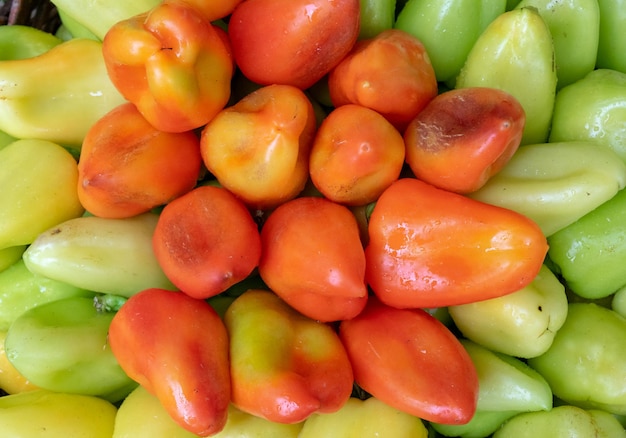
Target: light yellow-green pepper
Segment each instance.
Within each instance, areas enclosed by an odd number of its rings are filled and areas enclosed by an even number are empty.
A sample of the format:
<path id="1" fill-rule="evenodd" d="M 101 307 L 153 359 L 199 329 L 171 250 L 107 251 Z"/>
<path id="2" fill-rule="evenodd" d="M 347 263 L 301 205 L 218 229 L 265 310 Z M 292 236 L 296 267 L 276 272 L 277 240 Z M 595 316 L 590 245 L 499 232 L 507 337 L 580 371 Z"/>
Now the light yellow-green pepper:
<path id="1" fill-rule="evenodd" d="M 23 253 L 27 247 L 27 245 L 18 245 L 14 246 L 11 246 L 0 250 L 0 273 L 7 269 L 15 263 L 21 259 Z"/>
<path id="2" fill-rule="evenodd" d="M 3 437 L 36 438 L 111 438 L 117 410 L 114 405 L 102 399 L 96 397 L 52 392 L 45 390 L 34 390 L 11 395 L 0 398 L 0 416 L 1 432 Z"/>
<path id="3" fill-rule="evenodd" d="M 36 138 L 70 146 L 79 147 L 88 129 L 100 118 L 115 107 L 126 101 L 109 79 L 101 50 L 102 43 L 87 38 L 74 38 L 59 44 L 41 55 L 26 59 L 0 61 L 0 130 L 16 138 Z"/>
<path id="4" fill-rule="evenodd" d="M 6 352 L 4 345 L 7 334 L 4 330 L 0 334 L 0 389 L 9 394 L 15 394 L 32 390 L 39 389 L 39 388 L 23 376 L 13 365 L 8 358 Z"/>
<path id="5" fill-rule="evenodd" d="M 128 297 L 144 289 L 151 288 L 176 289 L 163 272 L 152 249 L 152 237 L 159 215 L 152 213 L 145 213 L 131 218 L 115 219 L 92 216 L 83 216 L 60 223 L 40 234 L 23 254 L 23 259 L 28 269 L 37 274 L 91 291 Z"/>
<path id="6" fill-rule="evenodd" d="M 314 414 L 306 420 L 298 438 L 427 438 L 428 434 L 427 430 L 421 419 L 398 410 L 389 406 L 376 398 L 371 397 L 363 401 L 353 397 L 348 400 L 340 410 L 333 413 Z"/>
<path id="7" fill-rule="evenodd" d="M 564 323 L 567 316 L 568 302 L 564 287 L 550 270 L 544 265 L 532 283 L 517 292 L 497 298 L 461 305 L 448 307 L 449 313 L 464 336 L 492 350 L 516 357 L 528 358 L 537 356 L 548 350 L 552 344 L 556 333 Z"/>
<path id="8" fill-rule="evenodd" d="M 51 0 L 60 12 L 61 17 L 68 17 L 74 22 L 85 28 L 99 39 L 102 40 L 112 25 L 119 21 L 147 11 L 156 6 L 161 0 L 135 0 L 131 1 L 127 0 Z"/>
<path id="9" fill-rule="evenodd" d="M 565 142 L 545 143 L 524 146 L 519 149 L 500 173 L 496 174 L 480 189 L 468 195 L 473 199 L 511 209 L 528 217 L 537 223 L 545 235 L 549 236 L 571 224 L 613 197 L 620 190 L 626 186 L 626 166 L 618 155 L 609 148 L 591 141 L 569 141 Z"/>
<path id="10" fill-rule="evenodd" d="M 120 406 L 116 417 L 113 438 L 194 438 L 198 436 L 183 428 L 171 418 L 157 398 L 140 385 L 128 395 Z M 271 422 L 265 419 L 245 413 L 230 405 L 226 425 L 222 431 L 213 436 L 213 438 L 297 438 L 303 423 L 293 424 L 286 424 Z"/>
<path id="11" fill-rule="evenodd" d="M 526 113 L 526 123 L 522 139 L 522 144 L 547 142 L 555 98 L 557 78 L 554 62 L 554 48 L 549 28 L 536 10 L 532 8 L 518 8 L 504 13 L 495 18 L 478 38 L 470 51 L 457 79 L 455 89 L 475 86 L 492 87 L 504 90 L 518 99 Z"/>
<path id="12" fill-rule="evenodd" d="M 67 150 L 57 144 L 42 140 L 18 140 L 0 150 L 0 250 L 12 247 L 18 247 L 32 243 L 40 233 L 61 222 L 82 215 L 84 211 L 77 194 L 78 174 L 77 162 Z M 66 119 L 64 124 L 71 124 L 70 119 Z M 10 249 L 7 255 L 19 249 Z"/>

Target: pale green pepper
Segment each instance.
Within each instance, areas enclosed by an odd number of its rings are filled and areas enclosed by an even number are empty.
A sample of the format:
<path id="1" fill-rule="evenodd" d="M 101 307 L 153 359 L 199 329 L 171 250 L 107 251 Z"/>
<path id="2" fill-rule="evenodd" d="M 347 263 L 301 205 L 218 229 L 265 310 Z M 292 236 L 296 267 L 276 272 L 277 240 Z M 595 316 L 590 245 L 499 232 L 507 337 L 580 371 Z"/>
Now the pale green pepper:
<path id="1" fill-rule="evenodd" d="M 120 406 L 115 421 L 115 425 L 112 438 L 194 438 L 198 436 L 183 428 L 171 418 L 157 398 L 141 386 L 137 386 L 124 400 Z M 303 423 L 285 424 L 273 422 L 245 413 L 231 405 L 229 405 L 227 421 L 224 429 L 212 437 L 217 438 L 297 438 Z"/>
<path id="2" fill-rule="evenodd" d="M 600 11 L 600 34 L 598 52 L 597 67 L 617 70 L 626 74 L 626 58 L 624 55 L 626 52 L 626 33 L 624 30 L 626 26 L 626 0 L 598 0 Z"/>
<path id="3" fill-rule="evenodd" d="M 584 77 L 595 68 L 598 49 L 600 18 L 600 12 L 598 0 L 572 0 L 564 1 L 542 0 L 522 0 L 516 8 L 529 7 L 535 7 L 548 26 L 553 38 L 557 76 L 557 90 Z"/>
<path id="4" fill-rule="evenodd" d="M 90 39 L 75 38 L 64 42 L 36 57 L 25 59 L 0 61 L 0 130 L 16 138 L 36 138 L 79 148 L 87 131 L 96 121 L 115 107 L 126 101 L 114 86 L 107 73 L 101 49 L 102 43 Z"/>
<path id="5" fill-rule="evenodd" d="M 494 351 L 517 357 L 527 358 L 537 356 L 548 350 L 554 340 L 555 335 L 564 323 L 567 315 L 568 303 L 564 287 L 552 272 L 544 265 L 535 279 L 529 285 L 518 291 L 501 297 L 457 306 L 450 306 L 448 310 L 458 329 L 469 339 Z"/>
<path id="6" fill-rule="evenodd" d="M 27 245 L 19 245 L 15 246 L 10 246 L 6 248 L 0 249 L 0 273 L 7 269 L 22 258 L 23 253 L 27 247 Z"/>
<path id="7" fill-rule="evenodd" d="M 115 313 L 97 311 L 92 298 L 82 297 L 71 297 L 48 302 L 32 308 L 22 314 L 10 325 L 5 342 L 5 350 L 8 359 L 21 375 L 40 388 L 58 392 L 97 396 L 116 403 L 125 397 L 138 385 L 127 376 L 118 363 L 108 343 L 108 330 Z"/>
<path id="8" fill-rule="evenodd" d="M 14 25 L 6 26 L 0 26 L 0 61 L 5 60 L 14 60 L 31 58 L 44 53 L 61 43 L 61 39 L 51 34 L 33 27 L 24 25 Z"/>
<path id="9" fill-rule="evenodd" d="M 552 392 L 546 380 L 538 373 L 520 360 L 510 356 L 493 352 L 469 340 L 461 339 L 461 343 L 469 354 L 476 368 L 479 378 L 479 391 L 477 409 L 476 413 L 470 422 L 464 425 L 447 425 L 432 423 L 433 428 L 438 432 L 446 436 L 450 436 L 467 438 L 474 437 L 485 437 L 493 433 L 504 421 L 521 412 L 542 411 L 551 410 L 553 401 Z"/>
<path id="10" fill-rule="evenodd" d="M 570 303 L 566 321 L 557 333 L 551 346 L 544 354 L 528 360 L 528 364 L 542 375 L 548 382 L 555 396 L 569 404 L 586 409 L 601 409 L 613 414 L 626 415 L 626 326 L 626 318 L 609 309 L 593 303 Z"/>
<path id="11" fill-rule="evenodd" d="M 549 141 L 556 142 L 576 140 L 593 141 L 604 144 L 612 149 L 626 162 L 626 126 L 624 122 L 626 118 L 626 74 L 613 70 L 602 69 L 593 71 L 577 82 L 560 90 L 556 97 L 551 131 Z"/>
<path id="12" fill-rule="evenodd" d="M 135 1 L 121 0 L 52 0 L 52 2 L 60 12 L 60 17 L 68 17 L 73 21 L 85 28 L 99 39 L 102 40 L 111 26 L 117 22 L 147 11 L 159 4 L 160 0 L 133 0 Z"/>
<path id="13" fill-rule="evenodd" d="M 96 293 L 83 289 L 33 273 L 26 268 L 23 260 L 19 260 L 0 274 L 0 331 L 7 331 L 11 323 L 26 311 L 38 305 L 67 297 L 78 296 L 93 298 Z"/>
<path id="14" fill-rule="evenodd" d="M 129 218 L 113 219 L 93 216 L 84 216 L 63 222 L 41 233 L 23 254 L 23 259 L 28 269 L 34 273 L 91 291 L 128 297 L 144 289 L 153 288 L 176 289 L 165 275 L 158 262 L 152 248 L 152 236 L 158 220 L 158 215 L 154 213 L 146 213 Z"/>
<path id="15" fill-rule="evenodd" d="M 626 318 L 626 287 L 623 287 L 616 292 L 613 296 L 611 302 L 611 308 L 616 312 L 622 316 Z"/>
<path id="16" fill-rule="evenodd" d="M 626 438 L 626 432 L 619 422 L 612 416 L 605 412 L 594 410 L 587 411 L 574 406 L 562 405 L 548 411 L 540 411 L 520 414 L 510 419 L 494 434 L 492 438 L 587 438 L 591 437 L 598 438 Z"/>
<path id="17" fill-rule="evenodd" d="M 331 413 L 315 413 L 306 420 L 298 438 L 333 438 L 337 437 L 346 438 L 427 438 L 428 432 L 423 422 L 419 418 L 393 408 L 373 396 L 364 400 L 352 397 L 338 411 Z"/>
<path id="18" fill-rule="evenodd" d="M 111 438 L 117 409 L 113 404 L 97 397 L 60 393 L 44 390 L 35 390 L 7 396 L 0 398 L 0 424 L 2 424 L 2 433 L 3 437 L 54 438 Z"/>
<path id="19" fill-rule="evenodd" d="M 626 222 L 626 189 L 623 189 L 612 198 L 567 227 L 548 237 L 549 248 L 548 255 L 553 265 L 553 269 L 561 275 L 570 290 L 581 297 L 588 299 L 601 299 L 609 296 L 626 285 L 626 230 L 624 226 Z"/>
<path id="20" fill-rule="evenodd" d="M 615 196 L 618 191 L 626 187 L 626 166 L 617 154 L 609 148 L 591 141 L 570 141 L 527 145 L 519 149 L 503 169 L 495 175 L 480 189 L 468 196 L 477 200 L 513 210 L 528 217 L 537 223 L 545 235 L 549 236 L 571 224 Z"/>
<path id="21" fill-rule="evenodd" d="M 12 247 L 18 247 L 32 243 L 41 232 L 63 221 L 80 216 L 85 212 L 77 195 L 78 173 L 77 162 L 67 150 L 57 144 L 42 140 L 18 140 L 0 150 L 0 227 L 0 250 Z M 70 124 L 67 120 L 63 123 Z"/>
<path id="22" fill-rule="evenodd" d="M 502 89 L 517 98 L 526 112 L 526 122 L 521 144 L 541 143 L 547 141 L 550 127 L 556 91 L 557 76 L 554 61 L 554 48 L 549 28 L 536 10 L 532 8 L 520 8 L 508 11 L 498 16 L 484 31 L 475 42 L 457 78 L 455 88 L 462 88 L 480 86 Z"/>

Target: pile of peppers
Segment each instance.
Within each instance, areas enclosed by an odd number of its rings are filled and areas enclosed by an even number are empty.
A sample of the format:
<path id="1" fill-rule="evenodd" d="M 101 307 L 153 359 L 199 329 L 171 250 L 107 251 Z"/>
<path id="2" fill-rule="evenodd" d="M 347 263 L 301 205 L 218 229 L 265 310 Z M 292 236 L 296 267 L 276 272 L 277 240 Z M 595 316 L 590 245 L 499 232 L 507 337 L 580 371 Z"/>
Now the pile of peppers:
<path id="1" fill-rule="evenodd" d="M 0 26 L 0 388 L 0 423 L 6 436 L 49 437 L 316 437 L 626 437 L 626 107 L 626 0 L 295 0 L 287 3 L 276 0 L 53 0 L 63 25 L 55 34 L 22 25 Z"/>

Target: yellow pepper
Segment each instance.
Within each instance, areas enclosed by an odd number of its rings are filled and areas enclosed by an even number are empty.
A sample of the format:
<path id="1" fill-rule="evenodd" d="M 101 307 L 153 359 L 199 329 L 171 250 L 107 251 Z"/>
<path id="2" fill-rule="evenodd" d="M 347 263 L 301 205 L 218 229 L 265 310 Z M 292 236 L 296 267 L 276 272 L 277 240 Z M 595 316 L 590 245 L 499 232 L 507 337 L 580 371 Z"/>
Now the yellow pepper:
<path id="1" fill-rule="evenodd" d="M 0 389 L 1 389 L 8 394 L 14 394 L 39 389 L 39 388 L 23 376 L 12 364 L 8 359 L 4 345 L 6 337 L 6 332 L 0 332 Z"/>
<path id="2" fill-rule="evenodd" d="M 88 129 L 102 116 L 125 101 L 109 79 L 102 55 L 102 43 L 88 38 L 74 38 L 59 44 L 41 55 L 25 59 L 0 61 L 0 130 L 16 138 L 36 138 L 79 148 Z"/>

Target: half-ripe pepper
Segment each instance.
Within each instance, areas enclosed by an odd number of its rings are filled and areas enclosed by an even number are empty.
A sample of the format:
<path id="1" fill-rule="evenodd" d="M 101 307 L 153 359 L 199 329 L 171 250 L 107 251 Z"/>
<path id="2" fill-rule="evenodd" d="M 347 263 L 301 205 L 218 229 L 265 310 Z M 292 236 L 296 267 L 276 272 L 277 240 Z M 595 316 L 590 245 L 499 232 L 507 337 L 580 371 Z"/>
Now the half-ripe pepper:
<path id="1" fill-rule="evenodd" d="M 103 58 L 101 43 L 90 39 L 71 39 L 55 46 L 39 56 L 26 59 L 0 61 L 0 129 L 16 138 L 35 138 L 73 146 L 79 148 L 86 133 L 93 123 L 113 108 L 125 101 L 108 77 Z"/>
<path id="2" fill-rule="evenodd" d="M 109 330 L 109 341 L 114 355 L 128 375 L 157 397 L 168 413 L 182 428 L 201 436 L 214 435 L 225 427 L 231 392 L 228 333 L 220 317 L 206 301 L 193 298 L 183 293 L 157 289 L 146 289 L 128 299 L 115 314 Z"/>
<path id="3" fill-rule="evenodd" d="M 128 377 L 116 360 L 107 339 L 108 329 L 114 316 L 114 312 L 101 312 L 96 309 L 93 298 L 79 296 L 60 299 L 33 307 L 20 315 L 9 328 L 5 342 L 5 348 L 8 359 L 20 374 L 40 388 L 58 392 L 98 396 L 113 402 L 120 401 L 136 387 L 136 383 Z"/>
<path id="4" fill-rule="evenodd" d="M 353 375 L 351 365 L 345 350 L 337 334 L 331 326 L 309 318 L 299 313 L 270 291 L 250 289 L 243 293 L 229 306 L 224 319 L 230 338 L 230 351 L 232 386 L 232 403 L 241 410 L 276 422 L 289 424 L 300 422 L 317 412 L 327 413 L 336 411 L 344 405 L 351 395 L 353 384 Z"/>
<path id="5" fill-rule="evenodd" d="M 475 192 L 468 194 L 470 198 L 516 211 L 535 221 L 540 227 L 545 235 L 549 236 L 571 224 L 613 197 L 626 186 L 626 165 L 619 155 L 608 147 L 589 140 L 544 143 L 528 145 L 518 149 L 502 171 L 495 175 L 481 188 Z"/>
<path id="6" fill-rule="evenodd" d="M 112 436 L 117 409 L 113 404 L 97 397 L 62 393 L 43 390 L 35 390 L 0 398 L 0 420 L 3 436 L 10 437 L 49 438 L 65 438 L 69 437 L 80 438 L 108 438 Z"/>
<path id="7" fill-rule="evenodd" d="M 78 178 L 77 163 L 71 154 L 60 145 L 47 141 L 30 139 L 16 141 L 0 150 L 0 227 L 0 250 L 27 245 L 33 242 L 39 234 L 63 221 L 78 217 L 85 211 L 80 203 L 76 189 Z M 68 124 L 67 119 L 62 122 Z"/>
<path id="8" fill-rule="evenodd" d="M 369 438 L 373 437 L 380 438 L 427 438 L 428 432 L 422 420 L 415 416 L 398 410 L 374 397 L 369 397 L 365 401 L 352 396 L 338 412 L 323 414 L 314 414 L 304 422 L 299 438 Z"/>
<path id="9" fill-rule="evenodd" d="M 152 249 L 152 238 L 159 216 L 154 213 L 146 213 L 129 218 L 112 219 L 89 216 L 78 217 L 58 224 L 41 233 L 24 253 L 22 257 L 28 269 L 34 273 L 91 291 L 112 294 L 127 297 L 146 288 L 155 287 L 170 289 L 176 289 L 163 272 Z"/>
<path id="10" fill-rule="evenodd" d="M 22 25 L 6 25 L 0 27 L 0 60 L 13 60 L 30 58 L 46 52 L 62 42 L 61 39 L 49 33 L 30 26 Z"/>
<path id="11" fill-rule="evenodd" d="M 229 43 L 220 30 L 194 8 L 183 2 L 165 1 L 149 11 L 118 22 L 108 31 L 103 41 L 103 55 L 110 78 L 122 95 L 136 105 L 145 118 L 157 129 L 169 132 L 181 132 L 199 128 L 213 118 L 228 102 L 230 95 L 230 87 L 234 66 Z"/>
<path id="12" fill-rule="evenodd" d="M 4 346 L 5 340 L 7 334 L 5 330 L 0 333 L 0 389 L 7 394 L 15 394 L 32 390 L 39 389 L 39 388 L 23 376 L 13 365 L 8 358 Z"/>

